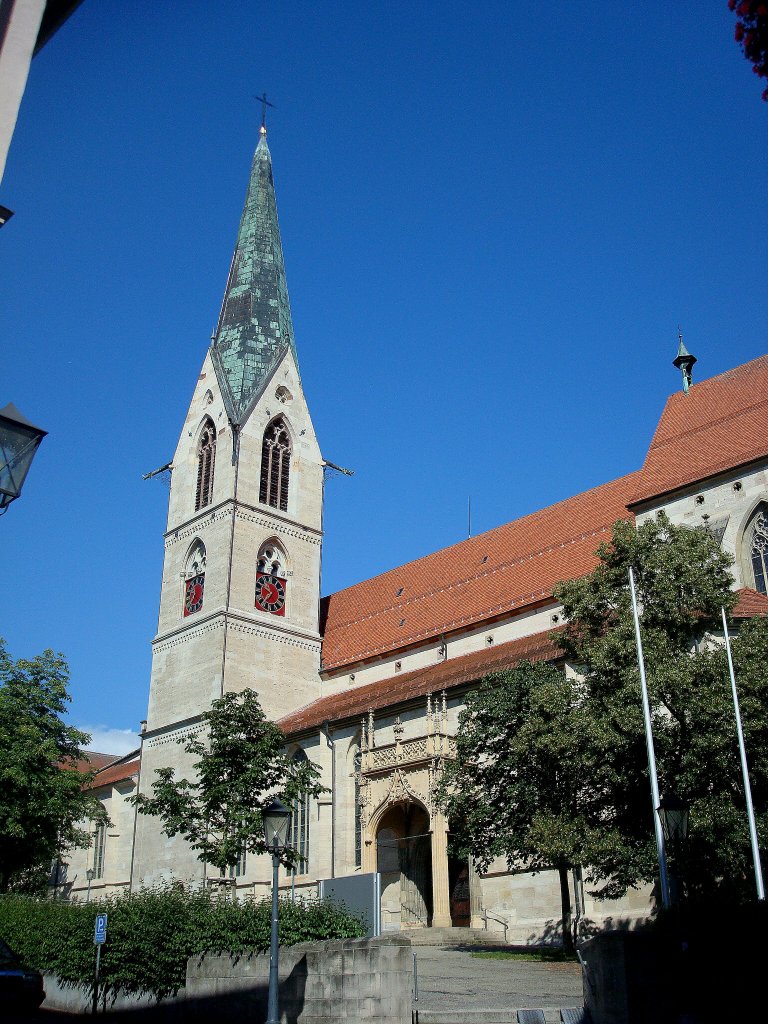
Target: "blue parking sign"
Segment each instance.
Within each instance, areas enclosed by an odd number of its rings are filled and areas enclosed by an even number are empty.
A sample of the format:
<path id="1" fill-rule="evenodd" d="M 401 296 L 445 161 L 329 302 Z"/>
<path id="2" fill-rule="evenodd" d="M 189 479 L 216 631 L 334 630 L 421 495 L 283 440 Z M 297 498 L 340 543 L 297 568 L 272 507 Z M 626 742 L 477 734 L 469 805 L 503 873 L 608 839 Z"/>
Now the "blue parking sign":
<path id="1" fill-rule="evenodd" d="M 96 915 L 94 938 L 94 944 L 99 945 L 106 943 L 107 927 L 107 914 Z"/>

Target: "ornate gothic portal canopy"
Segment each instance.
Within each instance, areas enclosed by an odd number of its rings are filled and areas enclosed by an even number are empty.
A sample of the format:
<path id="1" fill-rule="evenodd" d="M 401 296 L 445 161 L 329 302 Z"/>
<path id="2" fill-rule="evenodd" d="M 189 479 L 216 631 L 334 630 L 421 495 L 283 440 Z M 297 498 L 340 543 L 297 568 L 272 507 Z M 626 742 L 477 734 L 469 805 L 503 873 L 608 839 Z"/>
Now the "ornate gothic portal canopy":
<path id="1" fill-rule="evenodd" d="M 448 734 L 447 696 L 444 691 L 438 700 L 427 694 L 425 727 L 421 735 L 404 740 L 405 727 L 398 715 L 394 724 L 395 742 L 377 746 L 373 710 L 362 721 L 361 755 L 358 778 L 364 871 L 381 870 L 379 840 L 395 849 L 395 860 L 389 865 L 399 877 L 400 927 L 426 926 L 450 927 L 452 922 L 449 887 L 449 869 L 447 847 L 448 822 L 436 805 L 435 794 L 446 758 L 455 757 L 455 739 Z"/>

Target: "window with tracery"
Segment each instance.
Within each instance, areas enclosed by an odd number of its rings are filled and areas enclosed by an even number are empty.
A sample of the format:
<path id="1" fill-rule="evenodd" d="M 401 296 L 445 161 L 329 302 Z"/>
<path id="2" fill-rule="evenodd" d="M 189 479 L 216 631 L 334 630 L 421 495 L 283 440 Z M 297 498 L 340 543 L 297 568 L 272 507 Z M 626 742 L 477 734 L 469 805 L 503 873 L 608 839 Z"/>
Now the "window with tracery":
<path id="1" fill-rule="evenodd" d="M 257 573 L 266 574 L 283 578 L 285 577 L 285 556 L 283 552 L 276 542 L 270 541 L 263 545 L 260 550 L 257 561 Z"/>
<path id="2" fill-rule="evenodd" d="M 278 418 L 270 424 L 265 432 L 263 441 L 259 501 L 284 511 L 288 509 L 288 497 L 291 448 L 290 438 L 285 424 L 282 418 Z"/>
<path id="3" fill-rule="evenodd" d="M 286 598 L 287 584 L 284 553 L 277 543 L 272 540 L 263 545 L 259 552 L 257 563 L 255 597 L 255 606 L 258 610 L 283 617 L 286 613 Z"/>
<path id="4" fill-rule="evenodd" d="M 195 497 L 195 511 L 208 505 L 212 502 L 216 443 L 216 433 L 214 424 L 211 420 L 207 420 L 203 428 L 198 445 L 198 458 L 197 479 Z"/>
<path id="5" fill-rule="evenodd" d="M 198 611 L 203 607 L 206 560 L 206 551 L 202 541 L 197 540 L 193 545 L 187 557 L 184 575 L 184 594 L 183 613 L 185 617 Z"/>
<path id="6" fill-rule="evenodd" d="M 289 846 L 299 855 L 299 861 L 297 867 L 298 873 L 303 874 L 308 871 L 310 826 L 310 794 L 306 791 L 294 803 L 291 809 L 292 813 L 289 829 Z M 294 761 L 306 761 L 307 757 L 303 750 L 298 750 L 293 756 Z"/>
<path id="7" fill-rule="evenodd" d="M 106 836 L 106 824 L 102 823 L 96 827 L 94 835 L 93 877 L 96 879 L 102 879 L 104 872 L 104 867 Z"/>
<path id="8" fill-rule="evenodd" d="M 755 589 L 764 594 L 768 594 L 768 511 L 765 507 L 761 507 L 754 519 L 748 531 L 749 549 L 749 555 L 751 563 Z"/>

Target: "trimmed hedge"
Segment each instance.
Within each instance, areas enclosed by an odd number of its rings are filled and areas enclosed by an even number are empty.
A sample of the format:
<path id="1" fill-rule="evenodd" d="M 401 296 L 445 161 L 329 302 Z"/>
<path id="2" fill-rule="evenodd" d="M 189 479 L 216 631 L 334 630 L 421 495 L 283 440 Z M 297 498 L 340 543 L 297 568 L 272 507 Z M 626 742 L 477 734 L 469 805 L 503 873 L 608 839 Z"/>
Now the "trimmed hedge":
<path id="1" fill-rule="evenodd" d="M 232 902 L 204 890 L 187 890 L 176 884 L 170 888 L 151 888 L 84 903 L 71 903 L 14 895 L 0 896 L 0 935 L 28 966 L 53 972 L 65 983 L 91 986 L 94 966 L 94 926 L 96 913 L 108 913 L 108 937 L 101 954 L 101 984 L 108 993 L 150 993 L 159 998 L 176 993 L 184 984 L 188 958 L 208 952 L 241 955 L 268 951 L 270 942 L 271 899 Z M 286 946 L 307 941 L 359 937 L 365 934 L 364 921 L 329 901 L 280 900 L 280 944 Z"/>

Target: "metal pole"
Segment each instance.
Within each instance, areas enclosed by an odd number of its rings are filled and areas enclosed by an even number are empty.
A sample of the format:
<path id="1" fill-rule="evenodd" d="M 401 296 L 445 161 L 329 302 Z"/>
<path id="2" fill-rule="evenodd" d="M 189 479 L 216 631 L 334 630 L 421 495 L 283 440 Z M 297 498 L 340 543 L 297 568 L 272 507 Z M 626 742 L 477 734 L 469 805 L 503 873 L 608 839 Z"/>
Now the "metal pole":
<path id="1" fill-rule="evenodd" d="M 277 851 L 277 837 L 275 837 L 272 855 L 273 872 L 270 962 L 268 1002 L 268 1012 L 266 1024 L 279 1024 L 278 988 L 279 984 L 278 963 L 279 950 L 278 941 L 278 915 L 279 911 L 278 896 L 278 881 L 279 859 Z"/>
<path id="2" fill-rule="evenodd" d="M 652 810 L 659 866 L 660 886 L 663 908 L 669 908 L 671 904 L 669 882 L 663 835 L 657 809 L 660 803 L 650 711 L 638 612 L 633 569 L 629 567 L 629 576 L 639 668 L 641 683 L 643 712 L 650 780 L 651 784 Z"/>
<path id="3" fill-rule="evenodd" d="M 746 754 L 738 697 L 725 609 L 721 608 L 723 626 L 735 714 L 742 772 L 744 785 L 752 853 L 758 900 L 765 900 L 765 894 L 759 849 Z"/>
<path id="4" fill-rule="evenodd" d="M 99 943 L 96 947 L 96 958 L 93 989 L 92 1010 L 93 1015 L 97 1015 L 98 993 L 98 988 L 100 968 L 100 960 L 101 944 Z"/>

